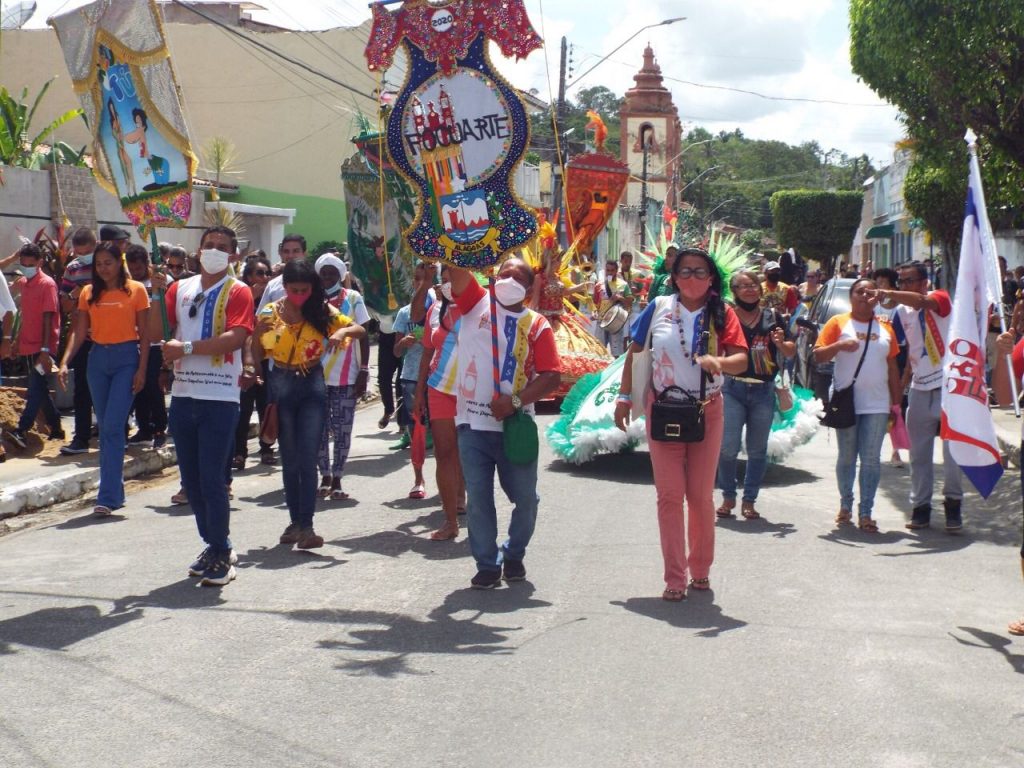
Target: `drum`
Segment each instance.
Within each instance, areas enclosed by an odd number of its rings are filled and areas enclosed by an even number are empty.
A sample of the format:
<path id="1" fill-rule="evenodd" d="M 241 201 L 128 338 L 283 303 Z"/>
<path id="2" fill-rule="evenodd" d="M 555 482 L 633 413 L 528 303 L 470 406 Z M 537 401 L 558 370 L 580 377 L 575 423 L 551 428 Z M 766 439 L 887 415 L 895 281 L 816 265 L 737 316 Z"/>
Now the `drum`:
<path id="1" fill-rule="evenodd" d="M 610 334 L 615 334 L 622 330 L 628 320 L 629 313 L 620 303 L 612 303 L 602 310 L 599 316 L 599 326 L 605 331 Z"/>

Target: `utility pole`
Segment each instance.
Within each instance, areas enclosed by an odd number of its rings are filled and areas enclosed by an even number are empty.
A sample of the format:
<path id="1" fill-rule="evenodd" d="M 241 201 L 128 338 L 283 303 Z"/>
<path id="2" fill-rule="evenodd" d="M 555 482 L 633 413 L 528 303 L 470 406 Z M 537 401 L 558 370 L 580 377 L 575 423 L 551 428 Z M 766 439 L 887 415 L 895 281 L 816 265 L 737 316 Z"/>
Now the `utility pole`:
<path id="1" fill-rule="evenodd" d="M 563 36 L 561 40 L 558 96 L 554 109 L 555 162 L 553 168 L 553 179 L 552 208 L 555 219 L 556 239 L 561 246 L 567 245 L 562 238 L 563 216 L 559 213 L 562 211 L 563 185 L 562 173 L 564 153 L 561 145 L 562 137 L 562 122 L 564 118 L 567 62 L 567 39 Z"/>

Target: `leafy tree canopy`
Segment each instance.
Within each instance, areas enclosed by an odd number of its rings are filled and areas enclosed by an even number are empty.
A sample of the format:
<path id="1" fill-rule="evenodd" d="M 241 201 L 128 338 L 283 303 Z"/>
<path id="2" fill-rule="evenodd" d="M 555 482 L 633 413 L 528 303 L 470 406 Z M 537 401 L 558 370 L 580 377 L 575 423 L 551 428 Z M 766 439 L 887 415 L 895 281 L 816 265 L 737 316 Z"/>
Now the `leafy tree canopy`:
<path id="1" fill-rule="evenodd" d="M 859 224 L 864 194 L 851 191 L 829 192 L 814 190 L 789 190 L 777 192 L 771 196 L 770 204 L 774 216 L 776 236 L 781 246 L 793 246 L 804 258 L 818 260 L 828 272 L 833 272 L 835 257 L 849 248 Z"/>

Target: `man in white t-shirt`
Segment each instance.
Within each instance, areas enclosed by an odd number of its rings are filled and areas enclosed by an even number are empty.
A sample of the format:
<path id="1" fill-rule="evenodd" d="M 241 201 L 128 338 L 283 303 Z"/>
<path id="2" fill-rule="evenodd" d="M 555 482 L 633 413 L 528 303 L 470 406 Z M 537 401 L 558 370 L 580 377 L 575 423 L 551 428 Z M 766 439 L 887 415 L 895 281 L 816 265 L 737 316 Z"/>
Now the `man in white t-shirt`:
<path id="1" fill-rule="evenodd" d="M 172 339 L 163 343 L 164 366 L 173 366 L 174 374 L 169 420 L 183 487 L 194 512 L 200 536 L 207 546 L 189 569 L 189 575 L 202 577 L 202 585 L 225 585 L 235 578 L 235 557 L 229 536 L 230 509 L 225 471 L 232 454 L 238 414 L 243 345 L 254 326 L 253 300 L 249 287 L 229 275 L 229 256 L 238 248 L 235 233 L 227 227 L 215 226 L 206 230 L 201 238 L 199 275 L 172 283 L 165 296 L 168 320 L 174 330 Z"/>
<path id="2" fill-rule="evenodd" d="M 940 430 L 943 369 L 942 361 L 944 356 L 952 307 L 949 295 L 944 289 L 931 291 L 926 266 L 917 262 L 900 267 L 899 273 L 899 290 L 880 290 L 878 298 L 888 306 L 896 305 L 895 319 L 906 339 L 909 363 L 913 371 L 908 399 L 906 423 L 910 441 L 912 519 L 905 526 L 910 529 L 929 528 L 934 477 L 934 441 Z M 962 529 L 961 505 L 963 496 L 961 471 L 951 456 L 948 442 L 943 441 L 944 505 L 947 531 L 952 532 Z"/>
<path id="3" fill-rule="evenodd" d="M 513 463 L 504 452 L 503 420 L 522 410 L 532 417 L 534 403 L 553 392 L 560 383 L 560 363 L 553 333 L 545 317 L 523 306 L 535 275 L 524 261 L 514 258 L 503 262 L 495 284 L 494 298 L 466 270 L 452 268 L 452 292 L 462 316 L 458 338 L 459 358 L 456 417 L 459 451 L 468 497 L 469 544 L 479 572 L 470 581 L 474 589 L 491 589 L 499 584 L 504 573 L 505 581 L 521 581 L 527 576 L 523 560 L 535 526 L 538 505 L 536 457 L 529 463 Z M 499 550 L 494 491 L 494 475 L 514 506 L 506 540 Z M 491 312 L 494 299 L 497 321 L 497 367 L 493 357 Z"/>
<path id="4" fill-rule="evenodd" d="M 307 252 L 307 245 L 305 237 L 300 234 L 292 233 L 284 237 L 278 248 L 278 253 L 281 260 L 281 266 L 291 261 L 306 258 Z M 258 315 L 265 306 L 285 296 L 285 290 L 281 275 L 278 275 L 269 281 L 262 296 L 257 312 Z"/>

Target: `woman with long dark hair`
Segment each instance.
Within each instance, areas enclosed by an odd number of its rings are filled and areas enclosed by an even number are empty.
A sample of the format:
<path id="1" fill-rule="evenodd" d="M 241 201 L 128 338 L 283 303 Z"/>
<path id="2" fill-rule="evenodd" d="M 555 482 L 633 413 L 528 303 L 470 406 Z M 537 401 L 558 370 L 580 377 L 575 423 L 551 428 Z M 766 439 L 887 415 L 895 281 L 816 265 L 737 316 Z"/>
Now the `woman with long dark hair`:
<path id="1" fill-rule="evenodd" d="M 739 374 L 747 365 L 747 344 L 735 312 L 723 302 L 722 277 L 713 258 L 700 248 L 683 248 L 672 264 L 669 276 L 672 294 L 655 298 L 638 317 L 631 328 L 631 342 L 624 365 L 615 415 L 616 425 L 624 431 L 630 419 L 632 398 L 642 398 L 645 405 L 649 446 L 653 468 L 666 588 L 661 597 L 674 603 L 685 598 L 687 585 L 700 591 L 710 589 L 709 573 L 714 557 L 715 514 L 713 499 L 714 483 L 723 434 L 722 373 Z M 656 396 L 670 387 L 677 387 L 693 398 L 700 397 L 704 377 L 704 438 L 697 442 L 663 442 L 651 438 L 651 405 Z M 646 392 L 633 392 L 632 358 L 650 345 L 652 352 L 651 388 Z"/>
<path id="2" fill-rule="evenodd" d="M 108 516 L 125 505 L 123 470 L 126 441 L 125 426 L 134 397 L 145 386 L 149 349 L 148 313 L 150 304 L 145 285 L 129 278 L 121 250 L 115 242 L 106 241 L 99 244 L 94 252 L 92 282 L 83 288 L 78 301 L 78 310 L 58 374 L 61 385 L 66 387 L 69 363 L 87 337 L 91 336 L 93 344 L 89 354 L 88 369 L 89 387 L 100 428 L 100 484 L 94 513 L 99 516 Z"/>
<path id="3" fill-rule="evenodd" d="M 326 385 L 320 360 L 325 350 L 333 351 L 365 335 L 365 329 L 327 304 L 323 286 L 313 267 L 304 260 L 296 260 L 286 264 L 281 273 L 285 296 L 266 305 L 259 315 L 270 318 L 270 330 L 262 334 L 253 351 L 257 360 L 266 355 L 273 363 L 269 376 L 269 384 L 277 409 L 279 422 L 278 443 L 290 522 L 280 537 L 281 543 L 295 543 L 300 550 L 323 546 L 323 538 L 314 532 L 313 521 L 317 492 L 317 462 L 326 404 Z"/>
<path id="4" fill-rule="evenodd" d="M 428 416 L 434 441 L 434 454 L 436 465 L 436 479 L 445 518 L 444 524 L 429 535 L 432 540 L 439 541 L 455 539 L 459 534 L 458 514 L 465 512 L 466 493 L 459 455 L 455 420 L 457 403 L 456 390 L 458 363 L 457 357 L 458 335 L 461 323 L 461 314 L 452 296 L 450 267 L 444 266 L 441 271 L 441 284 L 438 291 L 439 299 L 428 308 L 422 344 L 424 349 L 415 392 L 414 411 L 420 419 Z"/>

